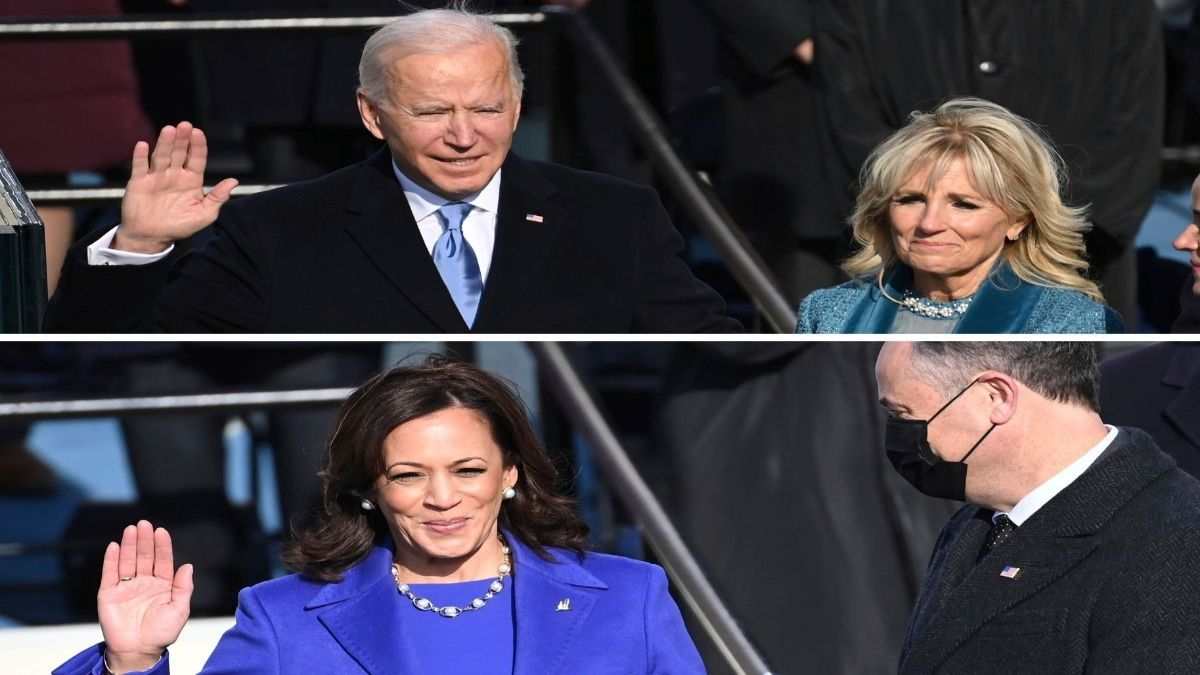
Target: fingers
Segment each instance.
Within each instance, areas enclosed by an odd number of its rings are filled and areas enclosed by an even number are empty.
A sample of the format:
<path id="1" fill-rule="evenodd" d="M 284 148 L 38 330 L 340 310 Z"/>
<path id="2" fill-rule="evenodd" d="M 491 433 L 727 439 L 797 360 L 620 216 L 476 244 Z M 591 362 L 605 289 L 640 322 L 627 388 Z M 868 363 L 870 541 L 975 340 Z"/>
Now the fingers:
<path id="1" fill-rule="evenodd" d="M 137 527 L 133 525 L 129 525 L 123 531 L 119 550 L 118 573 L 119 578 L 131 578 L 135 576 L 136 568 L 136 557 Z"/>
<path id="2" fill-rule="evenodd" d="M 232 178 L 228 178 L 223 180 L 211 189 L 206 196 L 206 200 L 210 200 L 218 206 L 224 203 L 230 199 L 233 189 L 238 185 L 238 181 Z"/>
<path id="3" fill-rule="evenodd" d="M 131 179 L 146 175 L 149 171 L 149 165 L 148 161 L 149 155 L 149 144 L 144 141 L 138 141 L 134 146 L 131 165 Z"/>
<path id="4" fill-rule="evenodd" d="M 168 125 L 162 128 L 150 156 L 150 171 L 153 172 L 163 171 L 170 166 L 171 156 L 177 131 L 174 126 Z"/>
<path id="5" fill-rule="evenodd" d="M 182 169 L 186 161 L 188 154 L 188 149 L 191 143 L 194 129 L 189 122 L 184 121 L 179 123 L 171 149 L 170 162 L 170 167 Z"/>
<path id="6" fill-rule="evenodd" d="M 154 567 L 155 544 L 153 527 L 148 521 L 142 520 L 136 525 L 136 575 L 153 575 Z"/>
<path id="7" fill-rule="evenodd" d="M 193 128 L 190 133 L 190 141 L 187 149 L 185 161 L 180 164 L 187 170 L 203 174 L 206 166 L 208 151 L 206 136 L 200 128 Z M 180 129 L 182 130 L 187 122 L 180 123 Z"/>
<path id="8" fill-rule="evenodd" d="M 103 559 L 100 583 L 100 590 L 102 590 L 113 587 L 118 583 L 118 565 L 120 545 L 115 542 L 110 542 L 106 547 Z"/>
<path id="9" fill-rule="evenodd" d="M 172 541 L 168 531 L 160 527 L 154 530 L 154 548 L 153 575 L 167 581 L 172 581 L 174 573 Z"/>

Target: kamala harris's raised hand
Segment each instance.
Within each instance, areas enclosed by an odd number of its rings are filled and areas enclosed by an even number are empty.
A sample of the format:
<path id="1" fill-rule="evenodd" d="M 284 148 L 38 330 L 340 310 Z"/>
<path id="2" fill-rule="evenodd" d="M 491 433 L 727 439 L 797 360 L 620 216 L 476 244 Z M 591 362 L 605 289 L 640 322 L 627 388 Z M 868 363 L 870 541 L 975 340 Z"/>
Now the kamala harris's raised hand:
<path id="1" fill-rule="evenodd" d="M 98 615 L 105 642 L 105 660 L 114 673 L 144 670 L 154 666 L 167 647 L 177 639 L 188 618 L 193 587 L 193 565 L 187 564 L 175 570 L 170 534 L 163 528 L 156 529 L 144 520 L 124 528 L 120 544 L 111 541 L 105 551 L 98 597 Z"/>
<path id="2" fill-rule="evenodd" d="M 229 198 L 238 181 L 231 178 L 222 179 L 207 195 L 203 189 L 203 176 L 208 154 L 207 141 L 203 132 L 185 121 L 176 126 L 163 126 L 152 153 L 148 143 L 140 141 L 134 145 L 131 174 L 122 203 L 122 221 L 112 242 L 112 248 L 137 253 L 160 253 L 177 241 L 189 237 L 215 221 L 220 208 Z"/>

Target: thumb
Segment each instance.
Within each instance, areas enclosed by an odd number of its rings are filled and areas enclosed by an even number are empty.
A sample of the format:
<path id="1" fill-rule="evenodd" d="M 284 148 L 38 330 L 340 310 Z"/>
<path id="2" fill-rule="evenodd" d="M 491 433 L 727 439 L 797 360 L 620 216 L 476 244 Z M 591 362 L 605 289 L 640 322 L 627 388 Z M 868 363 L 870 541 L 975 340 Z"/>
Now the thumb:
<path id="1" fill-rule="evenodd" d="M 190 601 L 194 588 L 193 578 L 194 570 L 194 566 L 189 563 L 180 567 L 176 572 L 173 578 L 171 597 L 172 604 L 179 604 L 185 611 L 190 609 Z"/>
<path id="2" fill-rule="evenodd" d="M 231 178 L 226 178 L 218 183 L 205 197 L 205 201 L 211 201 L 218 208 L 230 199 L 233 190 L 238 184 L 238 180 Z"/>

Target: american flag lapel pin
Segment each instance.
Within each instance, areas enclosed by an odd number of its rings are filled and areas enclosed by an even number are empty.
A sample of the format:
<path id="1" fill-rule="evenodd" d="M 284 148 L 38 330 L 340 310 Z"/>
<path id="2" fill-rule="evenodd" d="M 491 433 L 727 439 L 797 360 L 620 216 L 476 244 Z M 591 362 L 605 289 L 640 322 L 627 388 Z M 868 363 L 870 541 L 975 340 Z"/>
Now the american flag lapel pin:
<path id="1" fill-rule="evenodd" d="M 1000 576 L 1012 580 L 1017 579 L 1021 572 L 1021 568 L 1014 566 L 1006 566 L 1000 571 Z"/>
<path id="2" fill-rule="evenodd" d="M 530 222 L 539 223 L 544 223 L 544 217 L 540 214 L 532 213 L 528 213 L 525 215 L 525 219 Z"/>
<path id="3" fill-rule="evenodd" d="M 571 611 L 570 598 L 564 598 L 558 602 L 555 611 L 559 612 Z"/>

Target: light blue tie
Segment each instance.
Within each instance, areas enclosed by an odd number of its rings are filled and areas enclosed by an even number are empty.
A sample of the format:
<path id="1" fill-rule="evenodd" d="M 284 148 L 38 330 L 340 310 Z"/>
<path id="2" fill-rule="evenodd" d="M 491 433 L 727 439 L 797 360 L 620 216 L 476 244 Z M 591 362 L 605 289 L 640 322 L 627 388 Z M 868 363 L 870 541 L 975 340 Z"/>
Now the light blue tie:
<path id="1" fill-rule="evenodd" d="M 473 326 L 483 288 L 482 278 L 476 255 L 462 234 L 462 223 L 473 207 L 469 203 L 453 202 L 443 206 L 437 211 L 445 229 L 433 247 L 433 261 L 459 312 L 468 326 Z"/>

